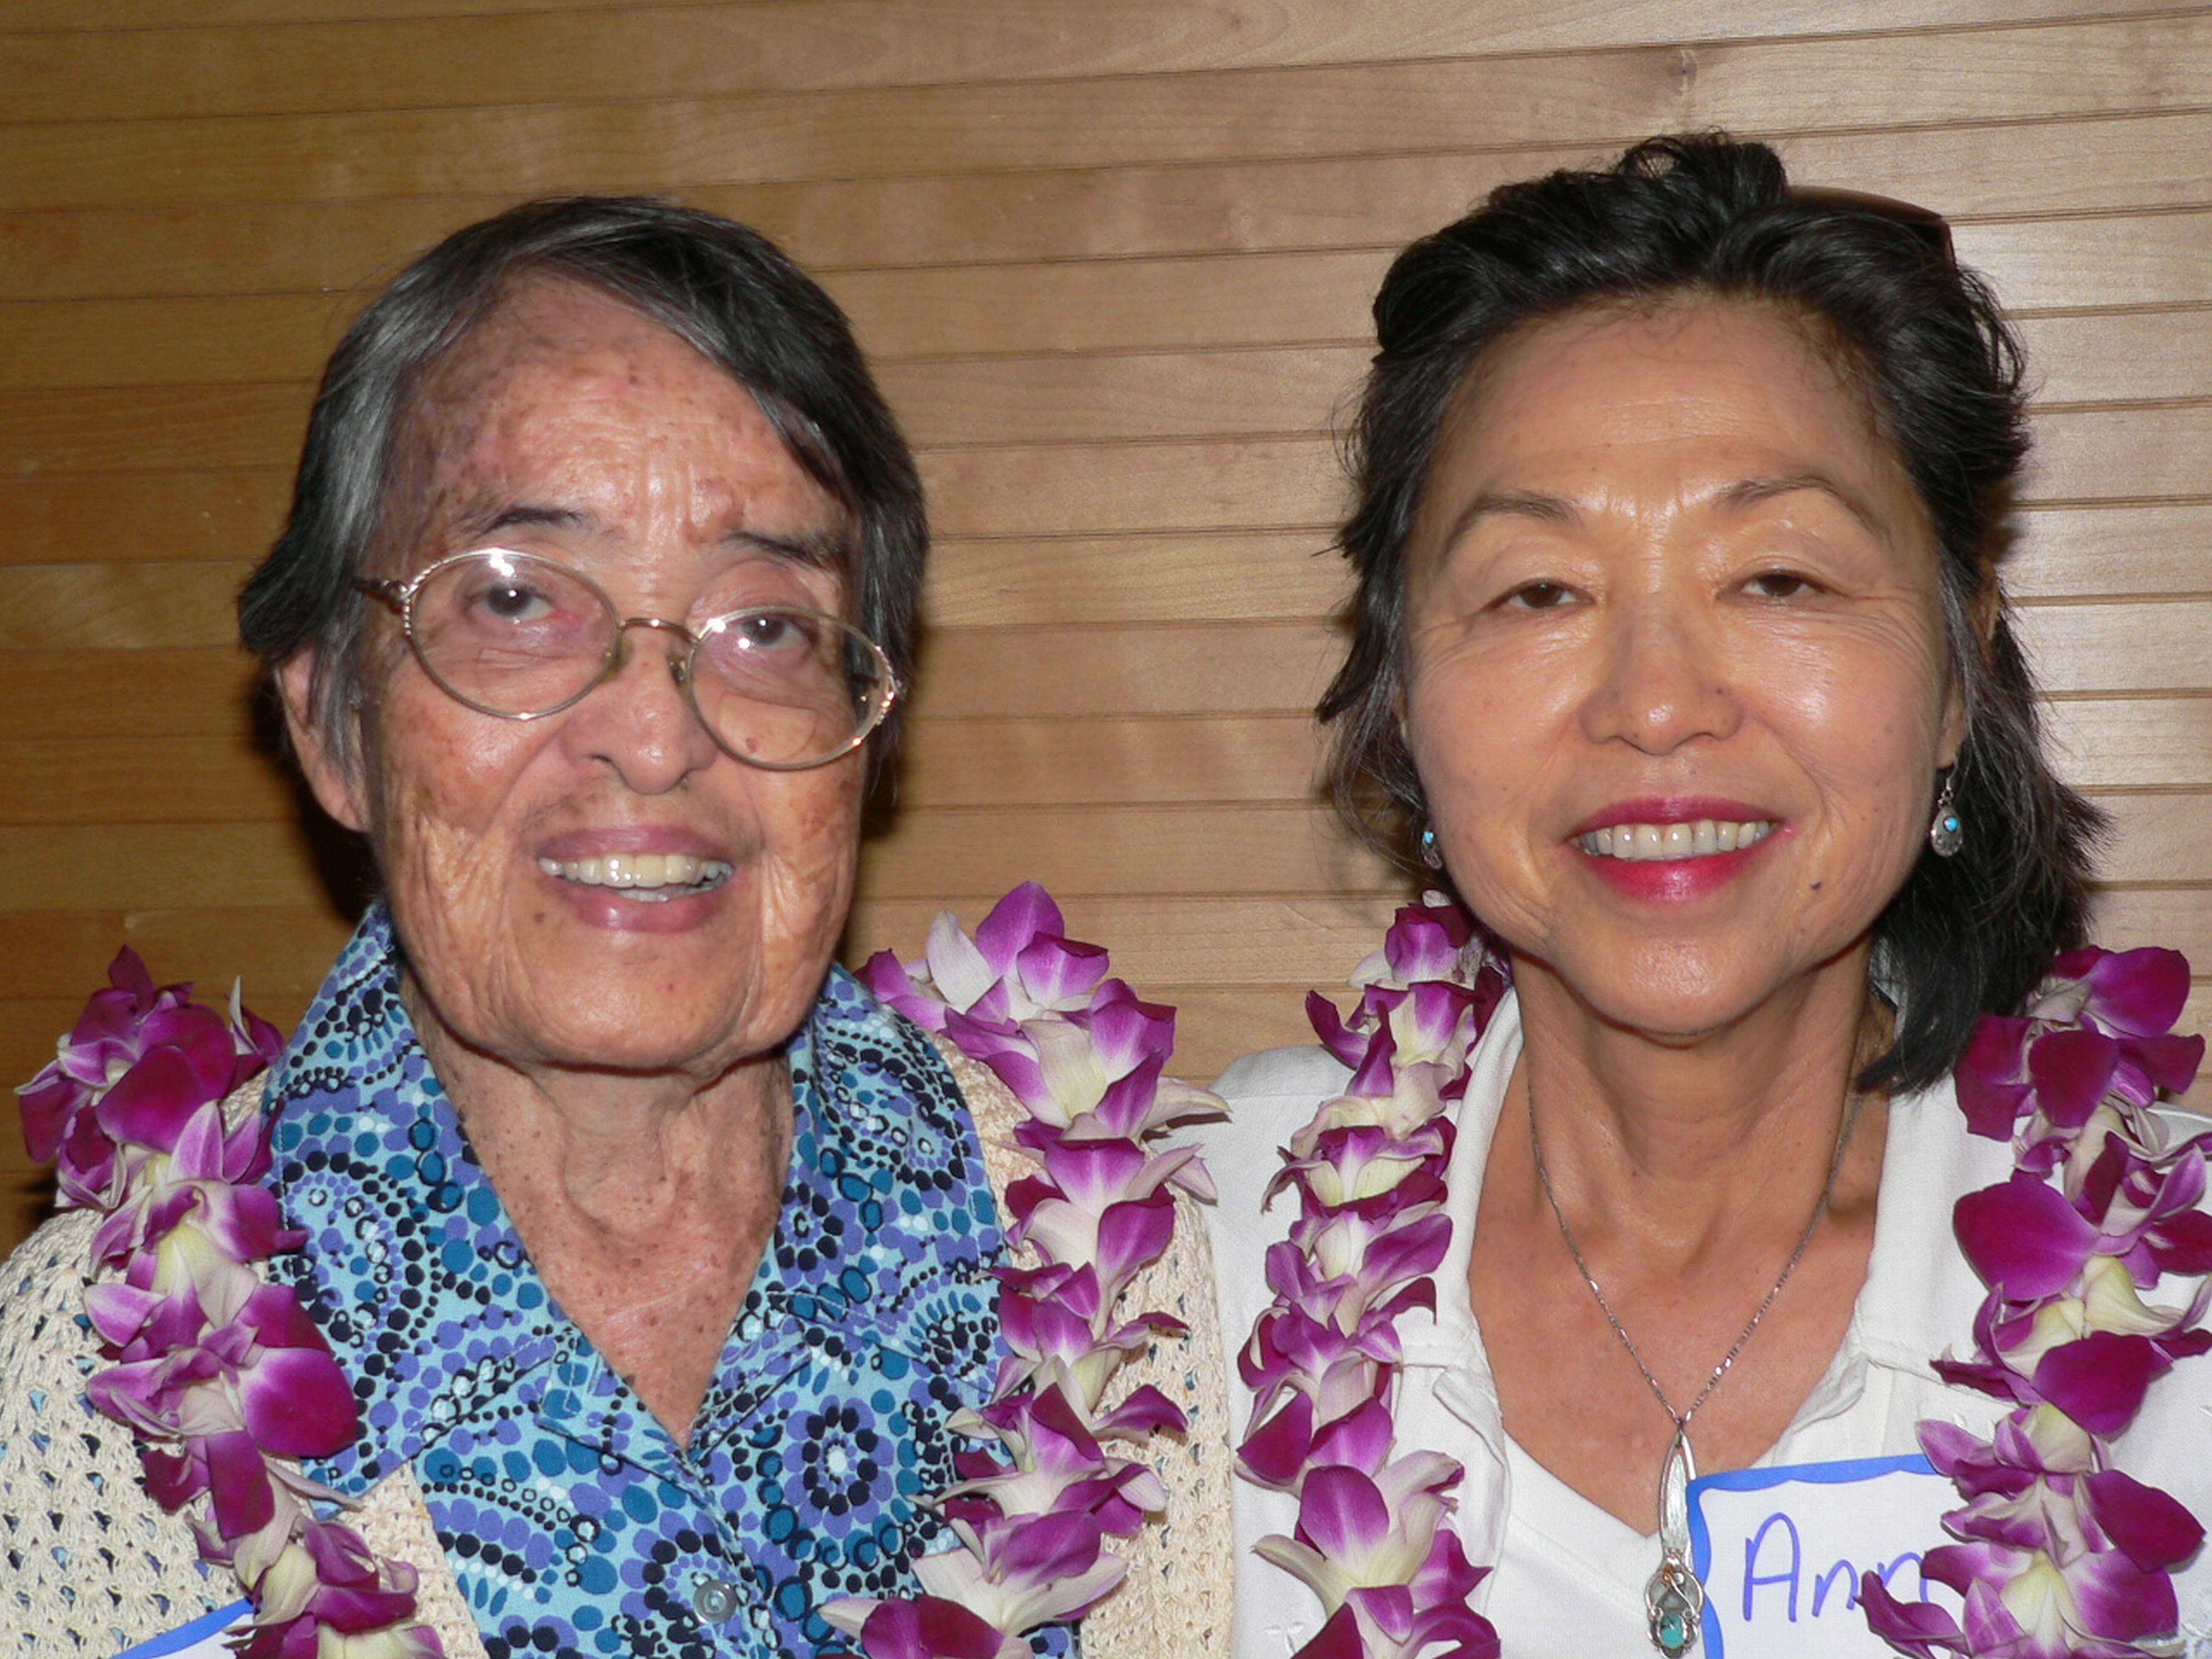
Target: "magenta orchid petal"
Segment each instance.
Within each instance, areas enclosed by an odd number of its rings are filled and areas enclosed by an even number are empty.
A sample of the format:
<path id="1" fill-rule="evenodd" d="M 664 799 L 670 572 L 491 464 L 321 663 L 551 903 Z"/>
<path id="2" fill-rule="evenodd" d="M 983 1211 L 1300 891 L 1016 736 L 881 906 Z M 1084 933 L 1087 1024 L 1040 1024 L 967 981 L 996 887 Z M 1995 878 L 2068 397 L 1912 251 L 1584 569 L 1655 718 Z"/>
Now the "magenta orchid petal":
<path id="1" fill-rule="evenodd" d="M 1060 908 L 1040 884 L 1026 881 L 1003 896 L 975 930 L 975 941 L 984 959 L 997 974 L 1003 975 L 1013 964 L 1021 951 L 1042 935 L 1056 939 L 1064 933 L 1065 924 Z"/>
<path id="2" fill-rule="evenodd" d="M 1870 1629 L 1897 1651 L 1920 1659 L 1937 1659 L 1940 1654 L 1966 1652 L 1967 1641 L 1955 1618 L 1930 1601 L 1903 1602 L 1893 1595 L 1877 1571 L 1864 1571 L 1859 1584 L 1860 1603 Z"/>
<path id="3" fill-rule="evenodd" d="M 1238 1454 L 1242 1466 L 1258 1484 L 1274 1490 L 1293 1491 L 1298 1476 L 1307 1463 L 1314 1439 L 1314 1413 L 1312 1399 L 1302 1391 L 1286 1395 L 1280 1406 L 1263 1422 L 1256 1425 L 1241 1443 Z"/>
<path id="4" fill-rule="evenodd" d="M 2085 1634 L 2121 1644 L 2172 1633 L 2179 1622 L 2179 1608 L 2171 1577 L 2162 1571 L 2144 1572 L 2123 1553 L 2112 1553 L 2087 1556 L 2064 1575 Z"/>
<path id="5" fill-rule="evenodd" d="M 358 1405 L 343 1372 L 326 1350 L 297 1347 L 265 1351 L 240 1378 L 240 1405 L 247 1426 L 256 1441 L 277 1455 L 299 1458 L 329 1456 L 348 1447 L 359 1435 Z"/>
<path id="6" fill-rule="evenodd" d="M 1097 1563 L 1103 1540 L 1097 1521 L 1087 1515 L 1058 1514 L 1042 1516 L 1018 1528 L 1007 1528 L 992 1554 L 994 1568 L 1012 1585 L 1026 1586 L 1087 1573 Z"/>
<path id="7" fill-rule="evenodd" d="M 1318 992 L 1309 992 L 1305 1006 L 1311 1024 L 1323 1048 L 1346 1066 L 1357 1066 L 1364 1055 L 1365 1041 L 1345 1024 L 1334 1005 Z"/>
<path id="8" fill-rule="evenodd" d="M 1070 942 L 1054 936 L 1036 938 L 1020 950 L 1014 960 L 1014 969 L 1032 1003 L 1048 1008 L 1079 1008 L 1099 987 L 1109 966 L 1107 952 L 1099 947 Z"/>
<path id="9" fill-rule="evenodd" d="M 928 1596 L 878 1604 L 858 1632 L 871 1659 L 998 1659 L 1005 1643 L 1000 1632 L 975 1613 L 954 1601 Z"/>
<path id="10" fill-rule="evenodd" d="M 2132 1038 L 2126 1046 L 2129 1057 L 2141 1066 L 2154 1087 L 2175 1095 L 2185 1094 L 2192 1085 L 2202 1066 L 2207 1043 L 2203 1035 L 2167 1036 Z"/>
<path id="11" fill-rule="evenodd" d="M 208 1437 L 203 1443 L 216 1524 L 224 1534 L 234 1536 L 260 1529 L 274 1513 L 274 1493 L 263 1456 L 251 1433 L 241 1431 Z"/>
<path id="12" fill-rule="evenodd" d="M 1341 1464 L 1310 1468 L 1301 1487 L 1297 1535 L 1300 1540 L 1328 1557 L 1340 1559 L 1364 1556 L 1392 1530 L 1392 1516 L 1376 1483 L 1359 1470 Z"/>
<path id="13" fill-rule="evenodd" d="M 1968 1260 L 1985 1281 L 2016 1301 L 2051 1295 L 2070 1285 L 2100 1238 L 2098 1231 L 2045 1182 L 2027 1175 L 2015 1175 L 2009 1182 L 1966 1195 L 1956 1206 L 1956 1231 Z"/>
<path id="14" fill-rule="evenodd" d="M 1156 1192 L 1146 1199 L 1111 1205 L 1100 1218 L 1097 1229 L 1097 1264 L 1102 1281 L 1111 1285 L 1161 1256 L 1170 1242 L 1175 1224 L 1173 1200 L 1166 1192 Z"/>
<path id="15" fill-rule="evenodd" d="M 185 1051 L 173 1046 L 153 1049 L 106 1091 L 94 1110 L 101 1127 L 115 1140 L 135 1142 L 164 1153 L 173 1150 L 191 1114 L 209 1098 Z"/>
<path id="16" fill-rule="evenodd" d="M 2083 1124 L 2106 1094 L 2121 1060 L 2121 1045 L 2112 1037 L 2092 1030 L 2075 1029 L 2054 1031 L 2037 1038 L 2029 1047 L 2027 1056 L 2030 1078 L 2043 1116 L 2054 1125 L 2071 1129 Z"/>
<path id="17" fill-rule="evenodd" d="M 2148 1237 L 2146 1249 L 2152 1265 L 2158 1273 L 2198 1276 L 2212 1272 L 2212 1213 L 2192 1208 L 2163 1219 Z"/>
<path id="18" fill-rule="evenodd" d="M 920 988 L 907 966 L 888 951 L 876 953 L 863 964 L 856 975 L 879 1001 L 928 1030 L 942 1031 L 946 1021 L 946 1004 Z"/>
<path id="19" fill-rule="evenodd" d="M 2143 1484 L 2121 1471 L 2108 1469 L 2082 1478 L 2100 1526 L 2143 1572 L 2155 1572 L 2177 1565 L 2188 1559 L 2203 1541 L 2204 1526 L 2170 1494 Z"/>
<path id="20" fill-rule="evenodd" d="M 2127 1036 L 2158 1036 L 2171 1031 L 2185 1007 L 2190 990 L 2190 969 L 2186 959 L 2178 952 L 2152 946 L 2123 952 L 2096 952 L 2081 973 L 2089 993 L 2080 1018 L 2096 1027 Z M 2063 969 L 2080 962 L 2085 952 L 2054 965 L 2054 977 L 2063 976 Z"/>
<path id="21" fill-rule="evenodd" d="M 1159 1388 L 1148 1384 L 1133 1391 L 1115 1408 L 1097 1420 L 1098 1432 L 1134 1437 L 1163 1430 L 1180 1433 L 1187 1425 L 1186 1415 Z"/>
<path id="22" fill-rule="evenodd" d="M 1341 1464 L 1355 1468 L 1371 1477 L 1379 1471 L 1392 1449 L 1395 1428 L 1389 1412 L 1381 1401 L 1370 1397 L 1348 1413 L 1327 1425 L 1313 1436 L 1310 1460 L 1315 1465 Z"/>
<path id="23" fill-rule="evenodd" d="M 1396 1085 L 1395 1044 L 1388 1025 L 1376 1030 L 1346 1088 L 1346 1095 L 1371 1097 L 1388 1097 Z"/>
<path id="24" fill-rule="evenodd" d="M 1956 1091 L 1971 1132 L 1987 1139 L 2008 1139 L 2020 1116 L 2027 1109 L 2031 1096 L 2027 1079 L 2025 1050 L 2034 1030 L 2029 1020 L 1986 1015 L 1978 1024 L 1956 1072 Z"/>
<path id="25" fill-rule="evenodd" d="M 2094 1332 L 2081 1340 L 2050 1350 L 2037 1365 L 2033 1381 L 2039 1393 L 2073 1419 L 2097 1434 L 2115 1435 L 2134 1418 L 2151 1380 L 2166 1363 L 2145 1337 L 2110 1332 Z"/>
<path id="26" fill-rule="evenodd" d="M 1336 1608 L 1313 1638 L 1299 1650 L 1294 1659 L 1367 1659 L 1367 1648 L 1355 1607 L 1347 1603 Z"/>

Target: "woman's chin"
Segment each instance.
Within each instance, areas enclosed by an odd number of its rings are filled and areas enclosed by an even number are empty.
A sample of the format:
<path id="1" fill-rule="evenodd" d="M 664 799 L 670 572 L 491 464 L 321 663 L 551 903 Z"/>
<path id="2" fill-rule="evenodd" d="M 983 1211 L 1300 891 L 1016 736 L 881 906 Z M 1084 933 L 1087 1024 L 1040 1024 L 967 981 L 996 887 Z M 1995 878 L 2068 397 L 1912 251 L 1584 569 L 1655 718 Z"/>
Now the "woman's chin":
<path id="1" fill-rule="evenodd" d="M 1601 953 L 1578 950 L 1516 963 L 1516 978 L 1524 1000 L 1553 987 L 1564 1003 L 1602 1024 L 1670 1046 L 1687 1046 L 1769 1013 L 1784 1014 L 1819 999 L 1819 987 L 1828 975 L 1839 975 L 1837 984 L 1864 984 L 1863 960 L 1852 950 L 1816 963 L 1749 958 L 1737 951 L 1699 950 L 1694 939 L 1678 938 L 1644 942 L 1623 940 Z"/>

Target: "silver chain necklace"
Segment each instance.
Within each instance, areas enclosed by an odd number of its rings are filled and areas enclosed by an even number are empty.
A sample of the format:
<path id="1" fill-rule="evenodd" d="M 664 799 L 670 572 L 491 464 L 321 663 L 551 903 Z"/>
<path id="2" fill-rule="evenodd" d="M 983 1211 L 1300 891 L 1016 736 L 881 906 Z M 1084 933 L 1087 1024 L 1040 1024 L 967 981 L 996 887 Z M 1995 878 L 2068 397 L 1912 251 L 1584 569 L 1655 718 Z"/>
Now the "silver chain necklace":
<path id="1" fill-rule="evenodd" d="M 1687 1431 L 1692 1419 L 1720 1384 L 1797 1268 L 1829 1205 L 1859 1108 L 1855 1094 L 1844 1117 L 1821 1192 L 1802 1233 L 1778 1278 L 1686 1410 L 1677 1412 L 1607 1299 L 1583 1254 L 1553 1189 L 1539 1133 L 1531 1066 L 1524 1070 L 1533 1156 L 1542 1189 L 1571 1258 L 1609 1325 L 1676 1430 L 1661 1470 L 1658 1505 L 1662 1560 L 1644 1586 L 1644 1603 L 1650 1640 L 1665 1659 L 1681 1659 L 1699 1639 L 1705 1592 L 1691 1564 L 1686 1489 L 1697 1473 Z"/>

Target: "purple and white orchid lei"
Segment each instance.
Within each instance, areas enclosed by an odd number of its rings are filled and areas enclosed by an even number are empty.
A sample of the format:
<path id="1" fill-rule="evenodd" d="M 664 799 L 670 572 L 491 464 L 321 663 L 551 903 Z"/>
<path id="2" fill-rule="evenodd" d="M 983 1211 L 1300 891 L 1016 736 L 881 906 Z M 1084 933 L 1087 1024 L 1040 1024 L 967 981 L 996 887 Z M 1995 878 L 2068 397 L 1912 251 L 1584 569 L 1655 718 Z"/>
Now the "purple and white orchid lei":
<path id="1" fill-rule="evenodd" d="M 1921 1425 L 1923 1448 L 1967 1500 L 1943 1522 L 1960 1541 L 1929 1551 L 1922 1571 L 1965 1596 L 1965 1626 L 1932 1603 L 1899 1604 L 1873 1572 L 1860 1586 L 1875 1632 L 1913 1659 L 2118 1659 L 2151 1653 L 2179 1621 L 2171 1571 L 2197 1551 L 2204 1529 L 2174 1498 L 2111 1467 L 2110 1442 L 2136 1415 L 2149 1384 L 2177 1359 L 2212 1348 L 2203 1285 L 2183 1309 L 2148 1307 L 2139 1294 L 2166 1275 L 2212 1272 L 2212 1217 L 2202 1210 L 2209 1135 L 2167 1145 L 2152 1108 L 2193 1080 L 2205 1043 L 2171 1034 L 2189 992 L 2188 964 L 2173 951 L 2088 950 L 2061 957 L 2021 1018 L 1985 1019 L 1958 1072 L 1958 1097 L 1975 1133 L 2015 1141 L 2018 1167 L 2010 1180 L 1959 1201 L 1956 1229 L 1968 1259 L 1993 1288 L 1976 1322 L 1977 1358 L 1936 1362 L 1945 1378 L 2014 1402 L 1988 1443 L 1945 1422 Z M 1274 1188 L 1297 1192 L 1298 1220 L 1266 1260 L 1273 1300 L 1257 1322 L 1239 1365 L 1257 1398 L 1241 1460 L 1251 1480 L 1299 1498 L 1295 1535 L 1262 1540 L 1259 1553 L 1315 1590 L 1328 1615 L 1301 1659 L 1489 1659 L 1499 1650 L 1493 1629 L 1465 1604 L 1486 1570 L 1468 1564 L 1449 1522 L 1461 1467 L 1439 1455 L 1395 1444 L 1400 1314 L 1435 1305 L 1434 1273 L 1450 1236 L 1443 1183 L 1471 1048 L 1504 990 L 1504 971 L 1457 908 L 1441 902 L 1400 909 L 1382 951 L 1353 975 L 1361 999 L 1348 1019 L 1316 993 L 1307 1004 L 1317 1035 L 1354 1076 L 1291 1140 Z"/>
<path id="2" fill-rule="evenodd" d="M 997 1445 L 959 1455 L 961 1481 L 939 1499 L 957 1545 L 911 1563 L 924 1594 L 896 1600 L 847 1599 L 822 1609 L 829 1622 L 859 1638 L 872 1659 L 1027 1659 L 1024 1631 L 1084 1616 L 1121 1581 L 1127 1566 L 1112 1541 L 1132 1538 L 1166 1505 L 1165 1490 L 1152 1466 L 1104 1448 L 1186 1428 L 1183 1413 L 1149 1384 L 1109 1405 L 1109 1384 L 1124 1363 L 1183 1326 L 1161 1312 L 1122 1313 L 1119 1304 L 1135 1276 L 1167 1250 L 1175 1226 L 1174 1187 L 1210 1201 L 1212 1187 L 1193 1147 L 1157 1145 L 1170 1125 L 1220 1111 L 1218 1097 L 1163 1074 L 1175 1033 L 1173 1011 L 1140 1001 L 1122 981 L 1110 978 L 1105 950 L 1066 939 L 1061 913 L 1042 887 L 1028 883 L 1005 896 L 969 938 L 948 912 L 931 929 L 923 961 L 904 965 L 888 951 L 870 960 L 861 976 L 881 1000 L 994 1071 L 1029 1112 L 1014 1139 L 1037 1170 L 1008 1187 L 1009 1241 L 1029 1248 L 1036 1262 L 1000 1269 L 1000 1320 L 1007 1352 L 988 1404 L 952 1419 L 955 1430 Z"/>
<path id="3" fill-rule="evenodd" d="M 1927 1659 L 1946 1653 L 2024 1659 L 2117 1659 L 2156 1650 L 2179 1620 L 2171 1572 L 2199 1548 L 2204 1528 L 2177 1499 L 2112 1467 L 2111 1443 L 2136 1415 L 2149 1385 L 2178 1359 L 2212 1349 L 2212 1332 L 2198 1323 L 2212 1293 L 2202 1282 L 2185 1307 L 2155 1307 L 2142 1299 L 2166 1275 L 2200 1278 L 2212 1270 L 2212 1215 L 2203 1211 L 2208 1135 L 2170 1140 L 2153 1109 L 2162 1096 L 2186 1091 L 2203 1057 L 2204 1039 L 2172 1035 L 2189 991 L 2189 965 L 2174 951 L 2084 950 L 2061 956 L 2020 1018 L 1985 1018 L 1956 1073 L 1959 1099 L 1975 1134 L 2014 1142 L 2017 1167 L 2009 1180 L 1960 1200 L 1955 1224 L 1965 1255 L 1990 1289 L 1975 1322 L 1976 1356 L 1936 1362 L 1942 1376 L 2013 1404 L 1986 1443 L 1948 1423 L 1922 1424 L 1924 1452 L 1967 1501 L 1942 1521 L 1957 1540 L 1927 1552 L 1921 1572 L 1964 1596 L 1963 1621 L 1931 1603 L 1899 1603 L 1871 1572 L 1860 1588 L 1871 1626 L 1899 1652 Z"/>
<path id="4" fill-rule="evenodd" d="M 1259 1318 L 1238 1364 L 1256 1400 L 1240 1458 L 1249 1479 L 1299 1500 L 1295 1535 L 1261 1540 L 1258 1553 L 1314 1589 L 1328 1616 L 1303 1654 L 1310 1659 L 1412 1659 L 1440 1650 L 1449 1659 L 1493 1659 L 1499 1648 L 1494 1630 L 1467 1601 L 1486 1571 L 1471 1565 L 1449 1522 L 1462 1467 L 1441 1453 L 1397 1448 L 1393 1415 L 1402 1353 L 1395 1322 L 1408 1309 L 1436 1307 L 1435 1273 L 1450 1239 L 1444 1180 L 1455 1133 L 1449 1110 L 1467 1087 L 1467 1057 L 1506 988 L 1501 964 L 1481 951 L 1471 975 L 1465 965 L 1474 933 L 1464 912 L 1441 904 L 1400 908 L 1382 948 L 1354 973 L 1361 1000 L 1348 1020 L 1316 992 L 1307 1008 L 1321 1042 L 1354 1072 L 1349 1085 L 1293 1137 L 1271 1193 L 1295 1188 L 1301 1207 L 1288 1237 L 1268 1250 L 1265 1271 L 1275 1299 Z"/>
<path id="5" fill-rule="evenodd" d="M 301 1476 L 296 1460 L 336 1453 L 358 1436 L 358 1409 L 345 1376 L 290 1287 L 265 1282 L 255 1264 L 302 1243 L 259 1181 L 270 1164 L 265 1121 L 258 1115 L 228 1127 L 222 1103 L 282 1055 L 282 1035 L 233 1000 L 227 1017 L 191 1000 L 190 985 L 155 986 L 141 958 L 125 948 L 54 1060 L 19 1091 L 26 1140 L 33 1159 L 56 1162 L 61 1206 L 98 1210 L 85 1310 L 111 1365 L 88 1379 L 90 1403 L 136 1433 L 149 1494 L 172 1512 L 189 1506 L 203 1559 L 233 1573 L 254 1612 L 237 1651 L 245 1659 L 431 1659 L 443 1651 L 434 1632 L 415 1623 L 415 1570 L 378 1560 L 357 1533 L 315 1512 L 339 1496 Z"/>

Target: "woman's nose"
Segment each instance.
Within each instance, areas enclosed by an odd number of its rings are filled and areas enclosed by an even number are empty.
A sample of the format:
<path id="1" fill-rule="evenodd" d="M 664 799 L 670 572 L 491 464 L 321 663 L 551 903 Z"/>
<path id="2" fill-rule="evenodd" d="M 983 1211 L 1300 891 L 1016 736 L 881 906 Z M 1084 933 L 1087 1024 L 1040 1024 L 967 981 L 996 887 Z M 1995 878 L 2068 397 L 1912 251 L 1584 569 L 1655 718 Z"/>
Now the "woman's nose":
<path id="1" fill-rule="evenodd" d="M 1646 596 L 1607 603 L 1600 629 L 1595 678 L 1583 707 L 1583 730 L 1593 741 L 1620 740 L 1648 753 L 1665 754 L 1698 738 L 1723 738 L 1735 731 L 1741 714 L 1717 632 L 1688 604 L 1673 599 Z"/>
<path id="2" fill-rule="evenodd" d="M 614 672 L 575 706 L 571 731 L 587 757 L 609 764 L 634 792 L 646 795 L 665 793 L 717 759 L 720 748 L 696 712 L 682 684 L 690 644 L 681 631 L 646 619 L 625 623 L 620 659 Z"/>

